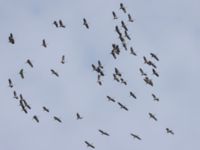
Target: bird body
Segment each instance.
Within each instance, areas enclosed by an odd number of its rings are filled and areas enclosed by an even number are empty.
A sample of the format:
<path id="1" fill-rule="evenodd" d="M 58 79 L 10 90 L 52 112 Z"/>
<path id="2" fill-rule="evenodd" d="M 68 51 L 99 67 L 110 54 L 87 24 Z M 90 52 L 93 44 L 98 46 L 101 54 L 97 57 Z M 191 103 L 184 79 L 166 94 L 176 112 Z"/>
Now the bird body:
<path id="1" fill-rule="evenodd" d="M 31 61 L 29 60 L 31 59 L 27 59 L 28 60 L 25 62 L 29 64 L 32 69 L 33 67 L 33 65 Z"/>
<path id="2" fill-rule="evenodd" d="M 61 119 L 55 116 L 54 117 L 53 116 L 54 120 L 60 123 L 62 123 Z"/>
<path id="3" fill-rule="evenodd" d="M 137 140 L 142 140 L 138 135 L 131 133 L 130 135 L 134 138 L 139 139 Z"/>
<path id="4" fill-rule="evenodd" d="M 91 147 L 91 148 L 95 149 L 95 146 L 90 143 L 87 141 L 85 141 L 85 145 L 86 143 L 87 147 Z"/>
<path id="5" fill-rule="evenodd" d="M 12 33 L 10 33 L 10 35 L 8 39 L 11 44 L 15 44 L 15 41 Z"/>
<path id="6" fill-rule="evenodd" d="M 38 124 L 39 122 L 39 120 L 37 116 L 35 115 L 34 114 L 33 118 Z"/>
<path id="7" fill-rule="evenodd" d="M 83 24 L 88 30 L 89 28 L 89 26 L 86 19 L 84 17 L 83 20 Z"/>
<path id="8" fill-rule="evenodd" d="M 118 104 L 120 107 L 121 108 L 127 111 L 128 111 L 128 108 L 119 102 L 118 103 Z"/>
<path id="9" fill-rule="evenodd" d="M 151 118 L 156 121 L 157 121 L 157 118 L 155 117 L 156 116 L 151 113 L 149 113 L 150 118 Z"/>
<path id="10" fill-rule="evenodd" d="M 103 135 L 110 136 L 109 133 L 106 132 L 100 129 L 98 131 Z"/>
<path id="11" fill-rule="evenodd" d="M 56 75 L 55 76 L 59 77 L 59 75 L 55 70 L 51 69 L 52 74 Z"/>

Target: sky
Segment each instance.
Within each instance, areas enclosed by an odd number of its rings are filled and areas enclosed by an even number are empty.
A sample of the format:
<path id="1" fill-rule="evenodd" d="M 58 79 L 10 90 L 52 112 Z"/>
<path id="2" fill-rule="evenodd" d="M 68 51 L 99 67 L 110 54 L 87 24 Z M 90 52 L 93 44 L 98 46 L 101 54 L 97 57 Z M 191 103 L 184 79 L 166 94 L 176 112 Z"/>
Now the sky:
<path id="1" fill-rule="evenodd" d="M 82 1 L 74 0 L 60 0 L 54 1 L 50 0 L 0 0 L 0 17 L 1 21 L 0 36 L 0 66 L 1 70 L 0 77 L 0 149 L 5 150 L 63 150 L 67 149 L 86 150 L 90 148 L 85 145 L 84 141 L 88 141 L 94 145 L 95 149 L 116 150 L 124 149 L 129 150 L 135 149 L 142 150 L 148 149 L 161 150 L 189 150 L 199 150 L 200 146 L 199 140 L 200 136 L 199 98 L 200 54 L 200 15 L 199 8 L 200 2 L 196 0 L 170 0 L 166 1 L 154 0 L 100 0 L 86 0 Z M 120 43 L 115 31 L 115 27 L 123 19 L 128 28 L 128 32 L 132 38 L 127 44 L 133 47 L 138 56 L 130 55 L 130 52 L 123 50 L 115 61 L 110 54 L 112 47 L 112 43 Z M 26 115 L 19 106 L 19 101 L 13 98 L 13 90 L 16 90 L 19 95 L 21 92 L 32 108 Z M 91 64 L 97 64 L 98 59 L 103 63 L 105 75 L 102 79 L 103 85 L 99 86 L 97 82 L 97 74 L 92 69 Z M 143 63 L 143 55 L 154 61 L 160 74 L 159 78 L 153 76 L 150 67 Z M 116 66 L 118 68 L 129 85 L 125 86 L 114 81 L 112 75 Z M 141 66 L 155 82 L 153 87 L 146 84 L 138 71 Z M 107 94 L 128 107 L 128 112 L 121 109 L 116 103 L 112 103 L 107 100 Z M 134 19 L 133 23 L 128 22 L 127 15 L 118 8 L 121 1 Z M 61 19 L 67 28 L 55 28 L 52 21 Z M 12 32 L 16 43 L 13 45 L 8 42 L 8 36 Z M 153 113 L 158 118 L 157 122 L 149 118 L 148 112 Z M 160 61 L 156 62 L 149 55 L 153 52 L 158 56 Z M 109 133 L 109 137 L 103 136 L 98 132 L 99 128 Z M 151 93 L 155 94 L 160 98 L 159 102 L 152 101 Z M 133 139 L 129 133 L 134 133 L 140 136 L 142 140 Z M 83 18 L 87 19 L 90 29 L 86 29 L 83 25 Z M 14 85 L 12 89 L 8 87 L 8 78 L 12 79 Z M 30 68 L 26 63 L 27 58 L 32 61 L 34 68 Z M 167 134 L 165 128 L 171 128 L 176 135 Z M 20 79 L 19 72 L 23 67 L 25 79 Z M 50 69 L 56 70 L 59 74 L 59 78 L 52 75 Z M 66 63 L 61 65 L 60 61 L 63 54 L 66 56 Z M 115 11 L 119 19 L 113 20 L 111 11 Z M 32 119 L 33 115 L 37 115 L 41 122 L 37 123 Z M 77 111 L 83 116 L 83 120 L 76 120 Z M 46 39 L 47 48 L 41 47 L 42 39 Z M 129 91 L 135 92 L 137 100 L 130 97 Z M 54 121 L 53 116 L 61 117 L 62 123 Z M 51 111 L 47 114 L 42 109 L 44 105 Z"/>

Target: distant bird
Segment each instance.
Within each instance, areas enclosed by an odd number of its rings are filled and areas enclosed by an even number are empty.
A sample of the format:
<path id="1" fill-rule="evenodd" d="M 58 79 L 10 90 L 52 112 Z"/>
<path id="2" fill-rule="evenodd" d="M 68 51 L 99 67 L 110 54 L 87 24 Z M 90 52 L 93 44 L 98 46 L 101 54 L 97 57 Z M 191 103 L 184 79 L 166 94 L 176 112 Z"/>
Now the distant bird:
<path id="1" fill-rule="evenodd" d="M 131 90 L 130 92 L 130 96 L 131 96 L 136 99 L 137 99 L 137 98 L 133 92 Z"/>
<path id="2" fill-rule="evenodd" d="M 83 19 L 83 26 L 84 24 L 86 28 L 89 29 L 89 26 L 86 19 L 84 17 Z"/>
<path id="3" fill-rule="evenodd" d="M 113 51 L 111 51 L 111 53 L 114 59 L 116 59 L 117 58 L 115 52 Z"/>
<path id="4" fill-rule="evenodd" d="M 25 107 L 22 99 L 20 99 L 19 103 L 20 101 L 20 105 L 23 111 L 27 114 L 28 112 Z"/>
<path id="5" fill-rule="evenodd" d="M 174 135 L 174 132 L 168 128 L 166 128 L 167 133 L 169 133 L 173 135 Z"/>
<path id="6" fill-rule="evenodd" d="M 24 79 L 24 70 L 22 68 L 19 73 L 22 79 Z"/>
<path id="7" fill-rule="evenodd" d="M 13 44 L 15 44 L 15 41 L 12 33 L 10 33 L 9 38 L 8 38 L 10 43 Z"/>
<path id="8" fill-rule="evenodd" d="M 112 10 L 113 19 L 118 19 L 118 18 L 115 12 L 113 11 Z"/>
<path id="9" fill-rule="evenodd" d="M 35 115 L 34 114 L 33 118 L 38 124 L 39 122 L 39 120 L 37 116 Z"/>
<path id="10" fill-rule="evenodd" d="M 122 75 L 120 71 L 119 72 L 118 68 L 115 67 L 115 71 L 116 75 L 120 76 L 121 78 Z"/>
<path id="11" fill-rule="evenodd" d="M 154 68 L 152 69 L 153 75 L 154 75 L 158 77 L 159 77 L 158 71 L 157 73 L 156 70 Z"/>
<path id="12" fill-rule="evenodd" d="M 99 79 L 97 82 L 101 87 L 102 83 Z"/>
<path id="13" fill-rule="evenodd" d="M 139 70 L 142 76 L 147 76 L 146 72 L 145 74 L 142 68 L 139 69 Z"/>
<path id="14" fill-rule="evenodd" d="M 151 113 L 149 113 L 150 118 L 151 118 L 156 121 L 157 121 L 157 118 L 155 117 L 156 116 Z"/>
<path id="15" fill-rule="evenodd" d="M 115 101 L 115 99 L 114 99 L 109 96 L 107 96 L 108 101 L 116 102 Z"/>
<path id="16" fill-rule="evenodd" d="M 121 103 L 119 101 L 118 104 L 120 107 L 121 108 L 127 111 L 128 111 L 128 108 Z"/>
<path id="17" fill-rule="evenodd" d="M 59 77 L 59 75 L 55 70 L 51 69 L 52 74 L 56 75 L 55 76 Z"/>
<path id="18" fill-rule="evenodd" d="M 133 47 L 130 47 L 130 53 L 135 56 L 137 56 L 136 52 L 134 51 Z"/>
<path id="19" fill-rule="evenodd" d="M 56 28 L 58 28 L 58 24 L 57 21 L 54 21 L 53 24 L 54 24 Z"/>
<path id="20" fill-rule="evenodd" d="M 121 82 L 120 81 L 117 76 L 116 74 L 113 74 L 114 81 L 115 79 L 117 82 Z"/>
<path id="21" fill-rule="evenodd" d="M 120 8 L 125 14 L 126 12 L 126 8 L 125 8 L 123 3 L 120 3 Z"/>
<path id="22" fill-rule="evenodd" d="M 142 140 L 138 135 L 131 133 L 130 135 L 134 138 L 139 139 L 137 140 Z"/>
<path id="23" fill-rule="evenodd" d="M 126 30 L 125 30 L 124 34 L 125 32 L 125 37 L 129 40 L 131 40 L 131 38 Z"/>
<path id="24" fill-rule="evenodd" d="M 12 88 L 13 86 L 12 80 L 9 78 L 8 81 L 9 83 L 9 87 Z"/>
<path id="25" fill-rule="evenodd" d="M 110 136 L 109 133 L 106 132 L 100 129 L 98 131 L 103 135 Z"/>
<path id="26" fill-rule="evenodd" d="M 103 68 L 103 66 L 100 60 L 98 60 L 98 65 L 102 70 Z"/>
<path id="27" fill-rule="evenodd" d="M 59 23 L 60 27 L 65 28 L 65 26 L 62 21 L 63 20 L 59 20 Z"/>
<path id="28" fill-rule="evenodd" d="M 22 101 L 23 105 L 29 109 L 31 109 L 30 105 L 27 103 L 25 99 L 21 99 L 20 97 L 20 101 Z M 21 93 L 20 96 L 21 98 Z"/>
<path id="29" fill-rule="evenodd" d="M 91 148 L 95 149 L 95 146 L 90 143 L 87 141 L 85 141 L 85 145 L 86 143 L 87 147 L 91 147 Z"/>
<path id="30" fill-rule="evenodd" d="M 62 123 L 61 119 L 55 116 L 54 117 L 53 116 L 54 120 L 60 123 Z"/>
<path id="31" fill-rule="evenodd" d="M 159 61 L 159 59 L 154 53 L 150 53 L 150 54 L 155 60 Z"/>
<path id="32" fill-rule="evenodd" d="M 126 51 L 127 49 L 128 51 L 127 45 L 124 41 L 122 44 L 122 45 Z"/>
<path id="33" fill-rule="evenodd" d="M 132 15 L 128 14 L 128 21 L 130 22 L 134 22 L 134 21 L 131 16 Z"/>
<path id="34" fill-rule="evenodd" d="M 64 64 L 65 64 L 65 55 L 63 55 L 61 59 L 61 63 Z"/>
<path id="35" fill-rule="evenodd" d="M 42 42 L 42 46 L 46 48 L 47 46 L 45 39 L 43 39 Z"/>
<path id="36" fill-rule="evenodd" d="M 13 98 L 18 99 L 19 97 L 17 95 L 16 91 L 13 91 L 13 96 L 14 94 Z"/>
<path id="37" fill-rule="evenodd" d="M 147 64 L 155 68 L 157 68 L 157 67 L 152 61 L 148 61 Z"/>
<path id="38" fill-rule="evenodd" d="M 44 106 L 43 105 L 43 110 L 47 112 L 49 112 L 49 109 Z"/>
<path id="39" fill-rule="evenodd" d="M 146 76 L 145 75 L 144 81 L 147 82 L 145 83 L 150 85 L 153 86 L 153 81 Z"/>
<path id="40" fill-rule="evenodd" d="M 125 21 L 121 21 L 121 24 L 125 31 L 128 31 L 128 29 L 124 22 Z"/>
<path id="41" fill-rule="evenodd" d="M 81 117 L 79 113 L 76 113 L 76 116 L 77 120 L 83 119 L 83 117 Z"/>
<path id="42" fill-rule="evenodd" d="M 122 34 L 120 31 L 118 26 L 115 26 L 115 30 L 121 38 Z"/>
<path id="43" fill-rule="evenodd" d="M 123 78 L 119 79 L 121 80 L 121 84 L 122 83 L 125 85 L 127 85 L 127 83 Z"/>
<path id="44" fill-rule="evenodd" d="M 155 101 L 159 101 L 159 99 L 160 98 L 156 97 L 156 95 L 152 93 L 152 96 Z"/>
<path id="45" fill-rule="evenodd" d="M 32 69 L 33 67 L 33 65 L 31 61 L 29 60 L 31 59 L 27 59 L 28 60 L 25 62 L 29 64 Z"/>
<path id="46" fill-rule="evenodd" d="M 144 63 L 147 64 L 148 62 L 148 61 L 146 57 L 144 56 L 143 55 Z"/>
<path id="47" fill-rule="evenodd" d="M 95 65 L 94 64 L 90 65 L 92 66 L 93 70 L 94 71 L 98 70 L 97 69 Z"/>

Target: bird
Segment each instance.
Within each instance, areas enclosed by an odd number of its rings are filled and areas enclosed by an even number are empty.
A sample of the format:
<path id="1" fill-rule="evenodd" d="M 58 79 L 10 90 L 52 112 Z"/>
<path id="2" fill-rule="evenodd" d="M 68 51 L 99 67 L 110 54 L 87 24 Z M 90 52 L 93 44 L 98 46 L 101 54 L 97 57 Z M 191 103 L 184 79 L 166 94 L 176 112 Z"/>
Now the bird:
<path id="1" fill-rule="evenodd" d="M 27 114 L 28 112 L 25 107 L 22 99 L 21 98 L 19 102 L 21 107 L 23 111 Z"/>
<path id="2" fill-rule="evenodd" d="M 139 70 L 142 76 L 147 76 L 146 72 L 145 74 L 142 68 L 139 69 Z"/>
<path id="3" fill-rule="evenodd" d="M 93 70 L 94 71 L 98 70 L 97 69 L 95 65 L 94 64 L 90 65 L 92 66 Z"/>
<path id="4" fill-rule="evenodd" d="M 102 83 L 99 79 L 97 82 L 101 87 Z"/>
<path id="5" fill-rule="evenodd" d="M 110 136 L 109 133 L 106 132 L 100 129 L 98 131 L 103 135 Z"/>
<path id="6" fill-rule="evenodd" d="M 79 113 L 76 113 L 76 116 L 77 120 L 83 119 L 83 117 L 81 117 Z"/>
<path id="7" fill-rule="evenodd" d="M 148 62 L 148 61 L 146 57 L 144 56 L 143 55 L 144 63 L 147 64 Z"/>
<path id="8" fill-rule="evenodd" d="M 125 85 L 127 85 L 127 83 L 123 78 L 119 79 L 121 80 L 121 84 L 122 83 Z"/>
<path id="9" fill-rule="evenodd" d="M 116 75 L 120 76 L 121 78 L 122 75 L 120 71 L 119 72 L 118 68 L 115 67 L 115 69 L 114 67 Z"/>
<path id="10" fill-rule="evenodd" d="M 46 48 L 47 46 L 45 39 L 43 39 L 42 42 L 42 46 Z"/>
<path id="11" fill-rule="evenodd" d="M 150 53 L 151 57 L 152 57 L 156 60 L 159 61 L 159 59 L 154 53 Z"/>
<path id="12" fill-rule="evenodd" d="M 12 33 L 10 33 L 9 38 L 8 38 L 10 43 L 13 44 L 15 44 L 15 41 Z"/>
<path id="13" fill-rule="evenodd" d="M 112 49 L 111 54 L 115 60 L 117 58 L 114 51 Z"/>
<path id="14" fill-rule="evenodd" d="M 56 75 L 55 76 L 59 77 L 59 75 L 55 70 L 51 69 L 52 74 Z"/>
<path id="15" fill-rule="evenodd" d="M 115 31 L 119 34 L 117 35 L 122 36 L 122 33 L 120 31 L 118 26 L 115 26 Z"/>
<path id="16" fill-rule="evenodd" d="M 120 107 L 121 108 L 127 111 L 128 111 L 128 108 L 119 102 L 118 103 L 118 104 Z"/>
<path id="17" fill-rule="evenodd" d="M 86 143 L 87 147 L 91 147 L 91 148 L 95 149 L 95 146 L 90 143 L 87 141 L 85 141 L 85 145 Z"/>
<path id="18" fill-rule="evenodd" d="M 134 51 L 133 47 L 130 47 L 130 53 L 135 56 L 137 56 L 136 52 Z"/>
<path id="19" fill-rule="evenodd" d="M 62 123 L 61 119 L 55 116 L 53 117 L 54 119 L 55 120 L 60 123 Z"/>
<path id="20" fill-rule="evenodd" d="M 156 97 L 156 95 L 152 93 L 152 96 L 155 101 L 159 101 L 159 99 L 160 98 Z"/>
<path id="21" fill-rule="evenodd" d="M 120 8 L 125 14 L 126 12 L 126 8 L 125 8 L 123 3 L 120 3 Z"/>
<path id="22" fill-rule="evenodd" d="M 155 68 L 157 68 L 157 67 L 152 61 L 148 61 L 147 64 Z"/>
<path id="23" fill-rule="evenodd" d="M 9 78 L 8 81 L 9 83 L 9 87 L 12 88 L 13 86 L 12 80 Z"/>
<path id="24" fill-rule="evenodd" d="M 22 101 L 23 105 L 29 109 L 31 109 L 30 105 L 27 103 L 25 99 L 19 99 Z"/>
<path id="25" fill-rule="evenodd" d="M 118 18 L 115 12 L 113 11 L 112 10 L 113 19 L 118 19 Z"/>
<path id="26" fill-rule="evenodd" d="M 33 65 L 31 61 L 29 60 L 31 59 L 27 59 L 28 60 L 25 62 L 29 64 L 32 69 L 33 67 Z"/>
<path id="27" fill-rule="evenodd" d="M 153 81 L 146 76 L 145 75 L 144 81 L 147 82 L 145 83 L 150 85 L 153 86 Z"/>
<path id="28" fill-rule="evenodd" d="M 128 21 L 130 22 L 134 22 L 134 21 L 131 16 L 132 15 L 128 14 Z"/>
<path id="29" fill-rule="evenodd" d="M 130 135 L 134 138 L 139 139 L 137 140 L 142 140 L 138 135 L 131 133 Z"/>
<path id="30" fill-rule="evenodd" d="M 62 21 L 63 20 L 59 20 L 59 23 L 60 27 L 65 28 L 65 26 Z"/>
<path id="31" fill-rule="evenodd" d="M 61 62 L 63 64 L 65 64 L 65 55 L 62 55 Z"/>
<path id="32" fill-rule="evenodd" d="M 58 28 L 58 24 L 57 21 L 54 21 L 53 24 L 54 24 L 56 28 Z"/>
<path id="33" fill-rule="evenodd" d="M 49 109 L 44 106 L 42 107 L 44 111 L 49 112 Z"/>
<path id="34" fill-rule="evenodd" d="M 157 118 L 155 117 L 156 116 L 151 113 L 149 113 L 150 118 L 151 118 L 156 121 L 157 121 Z"/>
<path id="35" fill-rule="evenodd" d="M 166 128 L 167 133 L 174 135 L 174 132 L 168 128 Z"/>
<path id="36" fill-rule="evenodd" d="M 123 20 L 122 19 L 121 24 L 125 31 L 128 31 L 128 29 Z"/>
<path id="37" fill-rule="evenodd" d="M 114 99 L 109 96 L 107 96 L 108 101 L 116 102 L 115 101 L 115 99 Z"/>
<path id="38" fill-rule="evenodd" d="M 20 75 L 23 80 L 24 78 L 24 70 L 22 68 L 19 72 Z"/>
<path id="39" fill-rule="evenodd" d="M 34 114 L 33 118 L 38 124 L 39 122 L 39 120 L 37 116 L 35 115 Z"/>
<path id="40" fill-rule="evenodd" d="M 13 96 L 14 94 L 13 98 L 18 99 L 19 97 L 17 95 L 16 91 L 13 91 Z"/>
<path id="41" fill-rule="evenodd" d="M 115 73 L 114 75 L 113 73 L 114 80 L 116 80 L 117 82 L 121 82 L 120 81 Z"/>
<path id="42" fill-rule="evenodd" d="M 129 40 L 131 40 L 131 38 L 126 30 L 125 30 L 124 34 L 125 32 L 125 37 Z"/>
<path id="43" fill-rule="evenodd" d="M 89 29 L 89 26 L 86 19 L 84 17 L 83 19 L 83 26 L 84 24 L 86 28 Z"/>
<path id="44" fill-rule="evenodd" d="M 152 69 L 153 75 L 154 75 L 158 77 L 159 77 L 158 71 L 157 73 L 156 71 L 153 67 Z"/>
<path id="45" fill-rule="evenodd" d="M 130 96 L 131 96 L 136 99 L 137 99 L 137 98 L 133 92 L 131 90 L 130 92 Z"/>
<path id="46" fill-rule="evenodd" d="M 102 70 L 103 68 L 103 66 L 100 60 L 98 60 L 98 65 Z"/>

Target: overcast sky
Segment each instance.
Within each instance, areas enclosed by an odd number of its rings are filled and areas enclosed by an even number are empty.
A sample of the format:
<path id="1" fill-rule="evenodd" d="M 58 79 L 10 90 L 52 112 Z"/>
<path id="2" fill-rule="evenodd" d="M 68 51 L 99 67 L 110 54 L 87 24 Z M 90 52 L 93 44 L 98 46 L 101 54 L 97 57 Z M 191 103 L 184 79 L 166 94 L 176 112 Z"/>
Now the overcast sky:
<path id="1" fill-rule="evenodd" d="M 148 149 L 161 150 L 189 150 L 199 150 L 200 128 L 199 90 L 200 64 L 200 13 L 198 0 L 170 0 L 166 1 L 154 0 L 98 0 L 59 0 L 55 1 L 43 0 L 0 0 L 0 18 L 1 22 L 0 35 L 0 126 L 0 150 L 64 150 L 68 149 L 81 150 L 91 149 L 84 144 L 85 139 L 94 144 L 97 149 L 112 150 L 131 149 L 144 150 Z M 120 56 L 115 61 L 110 53 L 112 48 L 112 43 L 120 43 L 115 30 L 115 26 L 120 24 L 121 19 L 127 24 L 132 40 L 127 43 L 129 48 L 132 45 L 138 56 L 134 56 L 122 49 Z M 13 98 L 13 90 L 16 90 L 18 94 L 22 93 L 27 101 L 32 108 L 27 115 L 20 108 L 19 101 Z M 97 64 L 98 59 L 103 63 L 105 75 L 102 79 L 103 85 L 99 86 L 97 82 L 97 74 L 92 69 L 91 64 Z M 115 66 L 119 68 L 128 84 L 125 86 L 114 81 L 112 76 Z M 152 60 L 156 63 L 160 78 L 153 76 L 150 67 L 144 64 L 143 55 Z M 140 66 L 144 69 L 156 84 L 152 87 L 144 83 L 139 71 Z M 128 22 L 127 16 L 118 7 L 122 1 L 134 19 L 133 23 Z M 128 107 L 128 112 L 121 110 L 117 103 L 107 102 L 107 94 Z M 63 19 L 66 28 L 55 28 L 52 21 Z M 8 36 L 12 32 L 16 43 L 13 45 L 8 42 Z M 159 62 L 154 61 L 150 56 L 151 51 L 161 58 Z M 154 113 L 158 119 L 157 123 L 149 118 L 148 112 Z M 102 136 L 97 129 L 102 129 L 109 133 L 110 137 Z M 155 93 L 160 99 L 159 103 L 152 100 L 151 93 Z M 88 31 L 83 25 L 83 18 L 87 19 L 90 28 Z M 134 133 L 142 137 L 141 141 L 134 139 L 129 134 Z M 52 75 L 49 69 L 54 69 L 60 74 L 59 78 Z M 174 130 L 175 136 L 166 133 L 165 127 Z M 133 91 L 138 96 L 136 100 L 129 96 L 129 91 Z M 61 124 L 53 120 L 53 116 L 58 116 L 63 120 Z M 8 87 L 8 78 L 12 79 L 14 85 L 12 89 Z M 30 68 L 26 63 L 27 58 L 32 61 L 34 68 Z M 20 79 L 19 72 L 23 67 L 25 79 Z M 61 64 L 60 62 L 62 55 L 66 55 L 66 64 Z M 115 11 L 119 19 L 113 20 L 111 11 Z M 76 120 L 77 111 L 83 116 L 83 120 Z M 36 123 L 32 118 L 34 114 L 38 116 L 40 123 Z M 47 48 L 41 47 L 42 39 L 46 39 Z M 43 112 L 42 105 L 50 109 L 49 113 Z"/>

